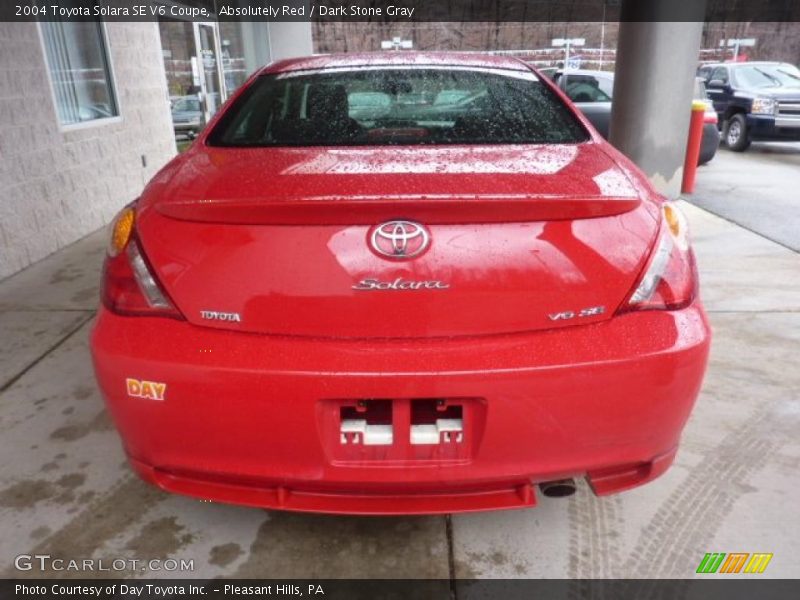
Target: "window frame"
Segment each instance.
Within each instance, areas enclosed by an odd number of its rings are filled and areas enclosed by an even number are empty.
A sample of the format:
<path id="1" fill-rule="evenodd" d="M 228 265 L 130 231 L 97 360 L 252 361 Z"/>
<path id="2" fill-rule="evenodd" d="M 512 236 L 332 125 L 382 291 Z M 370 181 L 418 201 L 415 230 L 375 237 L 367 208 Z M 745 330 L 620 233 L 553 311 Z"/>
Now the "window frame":
<path id="1" fill-rule="evenodd" d="M 123 112 L 119 94 L 117 92 L 118 86 L 108 34 L 106 21 L 99 21 L 105 58 L 108 69 L 107 75 L 109 79 L 110 91 L 113 97 L 118 115 L 66 124 L 62 123 L 58 109 L 58 102 L 52 77 L 47 50 L 42 29 L 42 22 L 37 22 L 37 28 L 45 69 L 45 74 L 48 84 L 54 116 L 59 129 L 63 133 L 96 127 L 110 125 L 123 122 Z"/>

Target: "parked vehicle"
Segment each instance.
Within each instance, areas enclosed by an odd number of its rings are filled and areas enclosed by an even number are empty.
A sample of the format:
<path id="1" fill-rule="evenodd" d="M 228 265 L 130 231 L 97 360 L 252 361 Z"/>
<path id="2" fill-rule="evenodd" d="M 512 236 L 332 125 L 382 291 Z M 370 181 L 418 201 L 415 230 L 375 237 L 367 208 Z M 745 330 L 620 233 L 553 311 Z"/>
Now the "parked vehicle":
<path id="1" fill-rule="evenodd" d="M 171 112 L 174 130 L 176 135 L 186 135 L 192 139 L 203 129 L 203 112 L 201 103 L 199 99 L 196 95 L 189 95 L 176 98 L 172 101 L 172 107 Z"/>
<path id="2" fill-rule="evenodd" d="M 800 70 L 791 64 L 776 62 L 746 62 L 705 65 L 697 73 L 705 78 L 708 92 L 719 118 L 723 139 L 730 150 L 745 151 L 752 141 L 800 141 Z"/>
<path id="3" fill-rule="evenodd" d="M 551 71 L 548 75 L 567 95 L 575 104 L 604 138 L 608 139 L 613 92 L 613 73 L 605 71 L 581 70 L 570 70 L 565 73 L 561 68 Z"/>
<path id="4" fill-rule="evenodd" d="M 710 337 L 685 220 L 677 206 L 658 195 L 634 165 L 599 136 L 551 84 L 521 62 L 506 57 L 400 52 L 319 56 L 274 62 L 249 81 L 185 152 L 173 159 L 114 221 L 104 269 L 101 306 L 91 334 L 91 349 L 98 383 L 135 471 L 162 489 L 211 500 L 298 511 L 369 514 L 444 513 L 535 505 L 535 486 L 550 496 L 573 493 L 575 477 L 585 477 L 598 496 L 621 491 L 657 478 L 670 466 L 705 372 Z M 351 95 L 384 92 L 390 98 L 389 114 L 368 120 L 351 117 Z M 423 94 L 431 103 L 406 103 L 410 94 Z"/>
<path id="5" fill-rule="evenodd" d="M 548 76 L 553 79 L 587 117 L 604 138 L 608 139 L 612 103 L 614 74 L 606 71 L 578 70 L 570 70 L 565 73 L 560 69 L 548 71 Z M 719 145 L 720 137 L 717 127 L 717 116 L 710 103 L 704 119 L 704 127 L 698 164 L 705 164 L 714 158 Z M 708 100 L 701 78 L 695 81 L 694 99 Z"/>
<path id="6" fill-rule="evenodd" d="M 713 105 L 708 96 L 704 80 L 700 77 L 695 77 L 693 99 L 703 101 L 706 107 L 703 120 L 703 132 L 701 142 L 700 152 L 698 160 L 699 165 L 705 164 L 711 160 L 715 155 L 720 145 L 720 133 L 718 127 L 718 117 Z"/>

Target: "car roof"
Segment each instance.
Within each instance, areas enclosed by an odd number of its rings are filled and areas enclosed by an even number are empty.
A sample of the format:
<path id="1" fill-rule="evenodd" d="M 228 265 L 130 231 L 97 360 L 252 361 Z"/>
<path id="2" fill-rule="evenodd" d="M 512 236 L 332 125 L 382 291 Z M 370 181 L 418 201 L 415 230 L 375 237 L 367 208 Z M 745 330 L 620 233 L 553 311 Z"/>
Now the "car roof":
<path id="1" fill-rule="evenodd" d="M 270 64 L 263 68 L 261 73 L 276 73 L 294 71 L 333 68 L 384 66 L 444 66 L 503 69 L 518 71 L 532 71 L 525 63 L 512 57 L 491 55 L 481 53 L 449 52 L 382 51 L 384 52 L 341 54 L 327 54 L 281 60 Z"/>

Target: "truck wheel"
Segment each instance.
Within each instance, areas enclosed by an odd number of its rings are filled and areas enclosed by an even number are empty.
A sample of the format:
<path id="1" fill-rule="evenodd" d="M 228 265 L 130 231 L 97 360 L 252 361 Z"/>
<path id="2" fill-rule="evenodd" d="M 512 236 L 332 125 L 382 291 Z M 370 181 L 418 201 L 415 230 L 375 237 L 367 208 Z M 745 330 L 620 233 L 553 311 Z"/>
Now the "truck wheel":
<path id="1" fill-rule="evenodd" d="M 741 152 L 749 148 L 750 142 L 747 131 L 746 122 L 744 115 L 740 113 L 732 116 L 726 123 L 725 129 L 723 137 L 728 148 L 733 151 Z"/>

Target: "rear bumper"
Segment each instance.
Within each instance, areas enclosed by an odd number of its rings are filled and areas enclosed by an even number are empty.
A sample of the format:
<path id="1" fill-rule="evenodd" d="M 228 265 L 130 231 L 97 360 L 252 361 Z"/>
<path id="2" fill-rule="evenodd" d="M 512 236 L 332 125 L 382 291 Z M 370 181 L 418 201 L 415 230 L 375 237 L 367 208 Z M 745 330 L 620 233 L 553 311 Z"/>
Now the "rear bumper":
<path id="1" fill-rule="evenodd" d="M 699 390 L 706 365 L 710 333 L 700 304 L 679 311 L 631 313 L 597 324 L 536 333 L 452 340 L 400 340 L 370 341 L 269 337 L 207 329 L 168 319 L 118 317 L 102 308 L 92 333 L 92 353 L 99 384 L 135 470 L 147 480 L 167 490 L 213 500 L 289 510 L 363 514 L 438 513 L 529 506 L 536 502 L 532 484 L 555 479 L 586 476 L 597 494 L 608 494 L 635 486 L 659 476 L 671 463 L 683 428 Z M 421 398 L 465 399 L 463 447 L 430 451 L 408 445 L 409 402 Z M 393 400 L 394 445 L 341 448 L 337 407 L 375 398 Z M 166 383 L 163 401 L 128 396 L 126 378 Z"/>
<path id="2" fill-rule="evenodd" d="M 202 130 L 203 126 L 201 123 L 193 122 L 177 123 L 173 122 L 173 128 L 176 133 L 198 133 Z"/>

